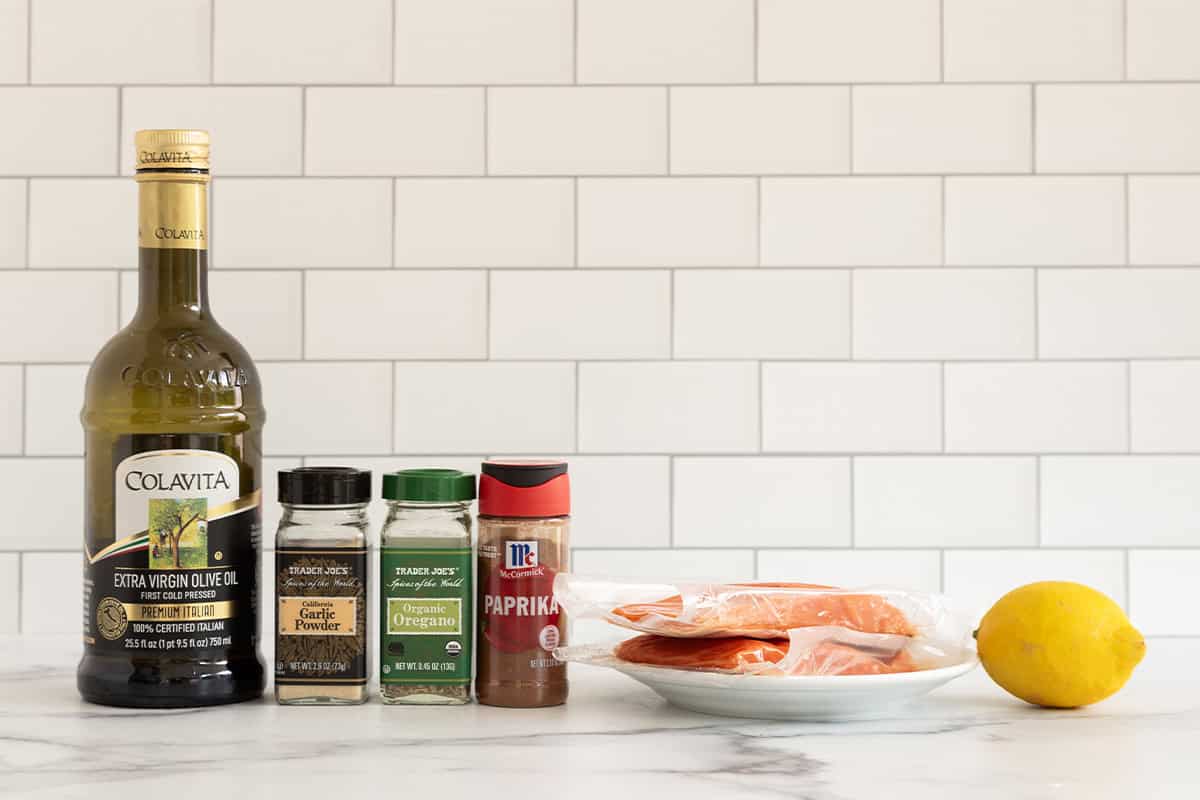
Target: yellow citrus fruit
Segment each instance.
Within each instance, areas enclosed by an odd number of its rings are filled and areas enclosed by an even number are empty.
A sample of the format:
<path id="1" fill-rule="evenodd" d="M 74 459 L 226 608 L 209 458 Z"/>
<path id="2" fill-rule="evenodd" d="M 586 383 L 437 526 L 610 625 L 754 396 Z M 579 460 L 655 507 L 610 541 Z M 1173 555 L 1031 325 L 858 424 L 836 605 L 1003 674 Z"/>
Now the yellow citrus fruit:
<path id="1" fill-rule="evenodd" d="M 979 657 L 989 676 L 1006 691 L 1029 703 L 1046 707 L 1071 708 L 1093 704 L 1113 694 L 1123 686 L 1146 652 L 1145 638 L 1131 625 L 1121 608 L 1103 593 L 1078 583 L 1049 581 L 1029 584 L 1004 595 L 985 615 L 976 634 Z"/>

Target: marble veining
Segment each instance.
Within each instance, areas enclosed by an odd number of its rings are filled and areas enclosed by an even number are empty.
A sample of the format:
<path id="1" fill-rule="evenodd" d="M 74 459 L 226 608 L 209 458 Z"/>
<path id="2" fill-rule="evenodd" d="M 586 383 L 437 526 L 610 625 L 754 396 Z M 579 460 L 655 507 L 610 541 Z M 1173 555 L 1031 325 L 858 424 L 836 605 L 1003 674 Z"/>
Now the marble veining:
<path id="1" fill-rule="evenodd" d="M 1200 680 L 1192 666 L 1200 656 L 1200 639 L 1152 640 L 1147 660 L 1123 693 L 1088 710 L 1046 711 L 1025 706 L 990 684 L 981 669 L 883 719 L 838 723 L 788 723 L 710 717 L 672 708 L 646 688 L 614 672 L 592 667 L 572 666 L 572 700 L 563 708 L 540 710 L 465 708 L 386 708 L 378 702 L 355 708 L 281 708 L 265 700 L 226 707 L 158 712 L 104 708 L 80 702 L 73 685 L 79 648 L 75 638 L 0 637 L 0 797 L 60 800 L 157 797 L 185 800 L 218 798 L 370 798 L 428 793 L 433 796 L 613 798 L 670 797 L 831 800 L 931 798 L 1096 800 L 1200 798 L 1200 778 L 1192 767 L 1200 741 Z"/>

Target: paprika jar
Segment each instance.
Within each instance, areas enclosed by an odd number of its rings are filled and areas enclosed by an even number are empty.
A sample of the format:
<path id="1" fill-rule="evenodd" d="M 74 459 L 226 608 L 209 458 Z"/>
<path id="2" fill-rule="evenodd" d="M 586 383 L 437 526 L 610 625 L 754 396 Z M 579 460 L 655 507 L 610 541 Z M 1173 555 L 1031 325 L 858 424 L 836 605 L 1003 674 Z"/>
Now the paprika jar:
<path id="1" fill-rule="evenodd" d="M 568 694 L 567 665 L 554 656 L 554 649 L 566 643 L 566 616 L 553 597 L 554 576 L 568 568 L 570 495 L 567 463 L 559 461 L 485 461 L 481 467 L 477 550 L 478 614 L 476 697 L 481 704 L 519 708 L 554 706 L 565 702 Z"/>

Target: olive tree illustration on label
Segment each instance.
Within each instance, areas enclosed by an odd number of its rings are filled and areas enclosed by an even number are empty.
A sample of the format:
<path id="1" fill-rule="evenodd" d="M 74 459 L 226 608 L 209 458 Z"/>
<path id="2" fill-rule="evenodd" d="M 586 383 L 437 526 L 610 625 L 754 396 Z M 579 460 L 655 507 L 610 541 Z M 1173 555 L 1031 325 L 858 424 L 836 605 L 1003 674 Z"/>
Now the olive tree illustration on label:
<path id="1" fill-rule="evenodd" d="M 150 569 L 202 569 L 208 567 L 207 521 L 207 500 L 203 498 L 171 499 L 164 498 L 149 500 Z"/>

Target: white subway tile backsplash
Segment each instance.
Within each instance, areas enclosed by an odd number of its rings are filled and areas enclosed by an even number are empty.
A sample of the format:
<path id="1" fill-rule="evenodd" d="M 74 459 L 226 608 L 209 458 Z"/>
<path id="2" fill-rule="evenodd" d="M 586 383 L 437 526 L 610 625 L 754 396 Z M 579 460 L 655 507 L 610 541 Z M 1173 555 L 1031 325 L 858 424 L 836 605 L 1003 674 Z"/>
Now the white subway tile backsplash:
<path id="1" fill-rule="evenodd" d="M 1030 452 L 1109 452 L 1125 450 L 1128 442 L 1127 371 L 1125 364 L 1115 363 L 1011 363 L 945 365 L 945 399 L 946 450 L 953 452 L 1017 453 Z"/>
<path id="2" fill-rule="evenodd" d="M 137 220 L 137 185 L 129 178 L 76 179 L 45 178 L 31 180 L 29 190 L 29 267 L 78 268 L 100 267 L 113 269 L 137 267 L 137 232 L 131 220 Z M 69 225 L 70 235 L 64 236 L 64 225 Z"/>
<path id="3" fill-rule="evenodd" d="M 701 550 L 691 549 L 657 550 L 578 550 L 573 553 L 572 571 L 581 575 L 653 581 L 658 582 L 687 580 L 743 581 L 753 579 L 755 571 L 755 553 L 749 549 L 734 549 Z"/>
<path id="4" fill-rule="evenodd" d="M 581 83 L 740 83 L 753 81 L 755 43 L 754 0 L 578 0 L 578 78 Z"/>
<path id="5" fill-rule="evenodd" d="M 488 90 L 487 125 L 488 171 L 497 175 L 648 174 L 666 173 L 667 161 L 667 127 L 666 90 L 658 87 L 544 87 L 536 88 L 496 88 Z"/>
<path id="6" fill-rule="evenodd" d="M 1035 349 L 1035 277 L 1032 270 L 1004 269 L 936 269 L 900 270 L 855 270 L 853 280 L 855 358 L 873 359 L 1007 359 L 1033 358 Z"/>
<path id="7" fill-rule="evenodd" d="M 303 275 L 298 271 L 270 271 L 227 270 L 209 272 L 211 306 L 219 323 L 243 345 L 255 361 L 300 359 L 302 355 Z M 126 272 L 121 274 L 121 320 L 123 326 L 132 319 L 138 303 L 138 273 Z"/>
<path id="8" fill-rule="evenodd" d="M 0 271 L 0 361 L 30 361 L 79 362 L 90 361 L 117 328 L 118 281 L 116 272 L 50 272 Z M 68 309 L 71 313 L 68 320 L 63 315 Z"/>
<path id="9" fill-rule="evenodd" d="M 211 0 L 214 4 L 214 81 L 220 83 L 385 83 L 391 81 L 393 0 L 359 0 L 350 8 L 317 0 Z"/>
<path id="10" fill-rule="evenodd" d="M 395 260 L 398 267 L 565 267 L 574 263 L 574 185 L 568 178 L 448 178 L 397 179 L 395 193 Z"/>
<path id="11" fill-rule="evenodd" d="M 945 79 L 952 81 L 1076 81 L 1121 80 L 1123 69 L 1123 0 L 944 0 L 944 40 Z"/>
<path id="12" fill-rule="evenodd" d="M 949 551 L 945 554 L 945 592 L 967 613 L 977 620 L 997 601 L 1010 591 L 1033 582 L 1046 581 L 1071 581 L 1085 584 L 1105 594 L 1124 607 L 1126 590 L 1123 553 L 1115 550 L 1095 550 L 1083 552 L 1075 550 L 1029 549 L 1025 550 L 995 550 Z"/>
<path id="13" fill-rule="evenodd" d="M 391 265 L 392 214 L 391 209 L 391 182 L 385 179 L 300 179 L 220 179 L 214 189 L 213 262 L 216 267 L 279 268 L 314 267 L 386 267 Z"/>
<path id="14" fill-rule="evenodd" d="M 1120 546 L 1140 547 L 1194 547 L 1200 545 L 1200 506 L 1195 501 L 1195 488 L 1200 478 L 1200 456 L 1138 456 L 1043 457 L 1041 469 L 1042 544 L 1069 547 Z"/>
<path id="15" fill-rule="evenodd" d="M 1129 554 L 1129 609 L 1132 622 L 1144 636 L 1200 636 L 1200 617 L 1196 613 L 1195 603 L 1189 600 L 1194 590 L 1196 576 L 1200 574 L 1200 550 L 1132 550 Z"/>
<path id="16" fill-rule="evenodd" d="M 758 79 L 765 82 L 804 82 L 809 83 L 938 81 L 939 77 L 939 0 L 842 0 L 833 4 L 817 0 L 758 0 Z"/>
<path id="17" fill-rule="evenodd" d="M 278 500 L 278 471 L 301 466 L 302 462 L 300 458 L 263 458 L 261 485 L 262 493 L 262 511 L 261 532 L 263 549 L 273 548 L 275 534 L 278 528 L 282 510 Z M 379 496 L 377 491 L 372 496 Z M 372 530 L 379 531 L 378 526 Z M 273 582 L 267 581 L 268 586 Z M 266 575 L 272 574 L 266 571 Z"/>
<path id="18" fill-rule="evenodd" d="M 578 190 L 578 249 L 580 266 L 630 267 L 645 266 L 701 267 L 716 266 L 754 266 L 757 252 L 757 195 L 755 181 L 749 178 L 642 178 L 634 179 L 580 179 Z"/>
<path id="19" fill-rule="evenodd" d="M 0 179 L 0 269 L 25 267 L 26 263 L 26 238 L 27 208 L 26 204 L 27 182 L 19 179 Z"/>
<path id="20" fill-rule="evenodd" d="M 650 362 L 646 363 L 587 363 L 579 365 L 579 443 L 581 451 L 599 453 L 743 452 L 758 449 L 758 390 L 757 367 L 751 363 L 707 362 Z"/>
<path id="21" fill-rule="evenodd" d="M 759 86 L 751 87 L 675 87 L 670 94 L 670 171 L 674 174 L 811 173 L 844 173 L 849 171 L 850 94 L 845 87 L 803 87 Z"/>
<path id="22" fill-rule="evenodd" d="M 940 368 L 935 364 L 807 364 L 767 363 L 762 365 L 762 434 L 764 451 L 825 452 L 934 452 L 941 449 Z"/>
<path id="23" fill-rule="evenodd" d="M 941 189 L 937 178 L 854 178 L 767 178 L 762 180 L 762 263 L 768 266 L 882 266 L 935 265 L 941 263 Z"/>
<path id="24" fill-rule="evenodd" d="M 300 175 L 302 161 L 303 89 L 296 87 L 222 87 L 127 87 L 122 90 L 121 130 L 120 147 L 122 173 L 132 175 L 134 168 L 133 138 L 136 130 L 168 126 L 197 128 L 210 131 L 212 141 L 212 172 L 218 176 L 235 175 Z"/>
<path id="25" fill-rule="evenodd" d="M 1037 167 L 1038 171 L 1116 173 L 1121 172 L 1183 172 L 1200 170 L 1200 84 L 1107 84 L 1103 85 L 1050 85 L 1037 87 Z"/>
<path id="26" fill-rule="evenodd" d="M 484 166 L 484 90 L 480 88 L 392 88 L 341 87 L 306 89 L 305 164 L 307 175 L 482 175 Z"/>
<path id="27" fill-rule="evenodd" d="M 24 388 L 21 365 L 0 365 L 0 455 L 12 455 L 21 453 L 23 442 Z"/>
<path id="28" fill-rule="evenodd" d="M 270 362 L 257 364 L 262 385 L 270 388 L 266 401 L 271 421 L 264 427 L 264 449 L 267 456 L 292 456 L 336 453 L 383 454 L 389 452 L 392 427 L 392 367 L 389 363 Z"/>
<path id="29" fill-rule="evenodd" d="M 811 550 L 777 550 L 759 551 L 757 559 L 757 576 L 758 580 L 812 583 L 837 586 L 845 588 L 885 587 L 915 591 L 935 593 L 941 590 L 941 576 L 940 553 L 930 550 Z"/>
<path id="30" fill-rule="evenodd" d="M 1090 270 L 1042 270 L 1039 276 L 1039 338 L 1041 356 L 1055 358 L 1139 358 L 1200 356 L 1200 321 L 1195 312 L 1200 299 L 1200 270 L 1162 269 Z"/>
<path id="31" fill-rule="evenodd" d="M 1125 262 L 1124 192 L 1120 177 L 1038 177 L 949 177 L 945 183 L 946 262 L 952 265 L 1039 266 L 1113 265 Z"/>
<path id="32" fill-rule="evenodd" d="M 501 452 L 518 453 L 573 452 L 575 448 L 575 365 L 569 364 L 509 363 L 403 363 L 395 366 L 395 452 L 454 453 Z"/>
<path id="33" fill-rule="evenodd" d="M 398 0 L 395 9 L 395 82 L 403 84 L 485 84 L 571 83 L 573 68 L 573 0 L 442 0 L 432 3 L 422 0 Z"/>
<path id="34" fill-rule="evenodd" d="M 478 270 L 429 271 L 361 271 L 335 270 L 307 272 L 305 284 L 305 357 L 317 359 L 359 358 L 386 359 L 425 358 L 432 359 L 485 358 L 487 346 L 486 315 L 487 302 L 486 273 Z"/>
<path id="35" fill-rule="evenodd" d="M 477 471 L 480 456 L 565 456 L 575 479 L 575 567 L 615 575 L 780 579 L 944 589 L 980 609 L 1025 579 L 1073 578 L 1132 602 L 1135 621 L 1157 636 L 1200 634 L 1166 589 L 1193 572 L 1200 520 L 1191 489 L 1200 477 L 1200 233 L 1192 211 L 1200 201 L 1200 9 L 1178 0 L 365 0 L 350 8 L 312 0 L 112 0 L 0 0 L 0 479 L 16 516 L 0 540 L 0 631 L 25 629 L 78 631 L 78 600 L 45 586 L 74 585 L 83 495 L 48 488 L 81 484 L 79 405 L 88 362 L 137 305 L 132 135 L 144 127 L 199 127 L 213 132 L 213 313 L 258 361 L 267 402 L 264 539 L 278 524 L 277 469 L 338 461 L 383 470 L 440 464 Z M 21 556 L 33 564 L 20 599 Z"/>
<path id="36" fill-rule="evenodd" d="M 172 0 L 166 3 L 154 0 L 109 0 L 99 3 L 82 0 L 38 0 L 31 27 L 31 80 L 35 83 L 103 84 L 108 83 L 205 83 L 210 78 L 210 0 Z"/>
<path id="37" fill-rule="evenodd" d="M 79 417 L 84 403 L 84 390 L 88 369 L 87 365 L 36 365 L 26 367 L 25 454 L 39 456 L 82 456 L 84 452 L 84 434 Z"/>
<path id="38" fill-rule="evenodd" d="M 1130 261 L 1134 264 L 1159 265 L 1200 265 L 1200 226 L 1195 225 L 1193 210 L 1200 202 L 1200 176 L 1130 176 L 1129 181 L 1129 221 Z"/>
<path id="39" fill-rule="evenodd" d="M 112 175 L 116 173 L 118 92 L 112 87 L 0 87 L 0 119 L 5 121 L 0 127 L 0 175 Z M 87 120 L 87 135 L 80 135 L 80 120 Z"/>
<path id="40" fill-rule="evenodd" d="M 671 546 L 671 470 L 669 458 L 657 456 L 568 456 L 572 498 L 571 545 L 578 548 L 650 548 Z"/>
<path id="41" fill-rule="evenodd" d="M 1028 86 L 1014 85 L 980 86 L 934 85 L 930 86 L 860 86 L 853 89 L 853 148 L 854 170 L 865 173 L 943 173 L 966 172 L 1010 173 L 1029 172 L 1032 168 L 1032 94 Z"/>
<path id="42" fill-rule="evenodd" d="M 1143 361 L 1131 363 L 1131 419 L 1132 429 L 1131 444 L 1134 452 L 1170 452 L 1193 451 L 1200 453 L 1200 414 L 1195 412 L 1200 406 L 1200 362 L 1176 361 Z"/>
<path id="43" fill-rule="evenodd" d="M 0 553 L 0 634 L 14 634 L 19 631 L 20 585 L 20 565 L 21 553 Z"/>
<path id="44" fill-rule="evenodd" d="M 679 270 L 674 273 L 674 356 L 682 358 L 847 358 L 850 350 L 850 276 L 844 272 L 828 270 Z"/>
<path id="45" fill-rule="evenodd" d="M 1036 460 L 1031 457 L 859 457 L 854 463 L 854 500 L 855 544 L 860 547 L 948 547 L 1037 546 L 1038 540 Z"/>
<path id="46" fill-rule="evenodd" d="M 537 271 L 499 271 L 491 276 L 490 321 L 491 358 L 498 359 L 586 359 L 665 358 L 670 356 L 671 294 L 671 275 L 665 271 L 636 270 L 632 271 Z"/>
<path id="47" fill-rule="evenodd" d="M 29 0 L 0 0 L 0 84 L 15 83 L 25 83 L 28 79 L 28 12 L 30 4 Z"/>
<path id="48" fill-rule="evenodd" d="M 825 547 L 848 546 L 851 542 L 851 512 L 850 459 L 842 458 L 737 457 L 733 458 L 676 458 L 674 466 L 674 545 L 682 547 Z"/>
<path id="49" fill-rule="evenodd" d="M 26 457 L 0 459 L 0 485 L 5 486 L 5 497 L 9 499 L 6 524 L 0 532 L 0 550 L 66 550 L 78 552 L 82 542 L 82 527 L 84 522 L 83 459 Z M 79 491 L 64 490 L 68 487 L 79 487 Z M 74 584 L 73 573 L 68 582 Z M 80 556 L 74 555 L 77 564 Z"/>
<path id="50" fill-rule="evenodd" d="M 1200 51 L 1195 46 L 1195 33 L 1200 27 L 1200 6 L 1189 0 L 1127 0 L 1126 25 L 1126 41 L 1128 78 L 1132 80 L 1194 80 L 1200 78 Z"/>
<path id="51" fill-rule="evenodd" d="M 77 577 L 82 571 L 81 556 L 75 553 L 23 553 L 21 567 L 22 573 L 21 632 L 28 635 L 57 634 L 78 634 L 82 629 L 82 611 L 83 605 L 82 586 Z"/>

